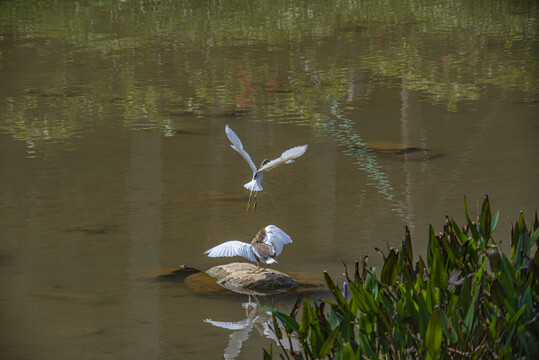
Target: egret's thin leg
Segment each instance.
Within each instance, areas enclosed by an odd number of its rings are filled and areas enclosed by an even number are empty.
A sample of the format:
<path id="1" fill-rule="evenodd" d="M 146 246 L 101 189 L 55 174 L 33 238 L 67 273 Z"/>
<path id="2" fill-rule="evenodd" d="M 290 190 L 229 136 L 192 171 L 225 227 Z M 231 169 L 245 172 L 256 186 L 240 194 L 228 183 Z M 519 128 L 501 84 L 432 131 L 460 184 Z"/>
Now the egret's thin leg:
<path id="1" fill-rule="evenodd" d="M 252 191 L 251 190 L 250 194 L 247 207 L 246 211 L 249 211 L 250 209 L 250 204 L 252 195 Z"/>
<path id="2" fill-rule="evenodd" d="M 252 210 L 256 210 L 257 200 L 257 193 L 259 192 L 255 192 L 254 200 L 254 204 Z"/>

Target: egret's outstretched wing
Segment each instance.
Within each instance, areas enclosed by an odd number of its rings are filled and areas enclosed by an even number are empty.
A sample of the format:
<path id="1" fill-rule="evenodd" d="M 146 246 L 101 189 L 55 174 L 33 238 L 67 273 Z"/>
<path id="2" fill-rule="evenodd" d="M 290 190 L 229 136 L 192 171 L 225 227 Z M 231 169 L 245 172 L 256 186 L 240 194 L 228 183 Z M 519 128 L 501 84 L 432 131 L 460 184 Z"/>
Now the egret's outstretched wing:
<path id="1" fill-rule="evenodd" d="M 234 131 L 227 124 L 225 127 L 225 131 L 228 138 L 231 142 L 232 143 L 231 147 L 235 150 L 246 160 L 253 171 L 254 172 L 258 171 L 250 156 L 243 148 L 243 145 L 241 141 Z"/>
<path id="2" fill-rule="evenodd" d="M 288 164 L 294 162 L 294 158 L 295 159 L 301 156 L 306 152 L 308 145 L 301 146 L 297 146 L 287 150 L 282 153 L 280 157 L 271 161 L 267 163 L 258 170 L 258 172 L 267 172 L 278 166 L 282 164 Z"/>
<path id="3" fill-rule="evenodd" d="M 209 257 L 226 257 L 241 256 L 245 258 L 254 262 L 257 262 L 257 258 L 255 256 L 255 251 L 251 244 L 250 244 L 235 240 L 229 241 L 216 246 L 206 251 L 204 254 L 208 254 Z"/>
<path id="4" fill-rule="evenodd" d="M 279 256 L 282 251 L 283 247 L 287 244 L 292 243 L 291 237 L 278 227 L 274 225 L 269 225 L 265 227 L 266 233 L 266 238 L 262 241 L 273 246 L 275 250 L 275 256 Z"/>

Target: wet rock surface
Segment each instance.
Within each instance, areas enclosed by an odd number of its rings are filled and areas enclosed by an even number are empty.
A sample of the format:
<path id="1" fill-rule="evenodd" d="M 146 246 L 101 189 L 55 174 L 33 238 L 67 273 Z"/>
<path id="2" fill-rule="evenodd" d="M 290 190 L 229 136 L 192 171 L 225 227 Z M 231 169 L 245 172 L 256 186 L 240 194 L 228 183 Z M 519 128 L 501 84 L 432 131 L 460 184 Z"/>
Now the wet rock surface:
<path id="1" fill-rule="evenodd" d="M 230 264 L 216 266 L 206 271 L 207 274 L 218 280 L 217 283 L 224 288 L 237 292 L 249 294 L 257 294 L 278 293 L 295 287 L 300 284 L 290 276 L 275 270 L 266 269 L 263 273 L 255 265 L 248 263 L 232 263 Z"/>
<path id="2" fill-rule="evenodd" d="M 327 291 L 322 273 L 316 274 L 301 272 L 283 272 L 271 269 L 267 269 L 260 273 L 255 273 L 257 266 L 250 263 L 232 263 L 230 264 L 216 266 L 206 271 L 201 271 L 184 265 L 150 269 L 143 272 L 130 275 L 132 280 L 156 281 L 163 283 L 180 283 L 186 285 L 185 289 L 204 295 L 221 294 L 232 294 L 236 293 L 252 295 L 265 295 L 284 294 L 291 295 L 303 293 L 315 293 Z"/>
<path id="3" fill-rule="evenodd" d="M 416 146 L 412 146 L 383 140 L 373 140 L 362 144 L 357 144 L 356 147 L 362 149 L 367 149 L 381 155 L 391 156 L 397 159 L 406 157 L 407 160 L 416 160 L 427 159 L 431 160 L 442 156 L 441 154 L 435 151 L 429 149 Z"/>
<path id="4" fill-rule="evenodd" d="M 327 291 L 322 274 L 314 274 L 299 272 L 289 272 L 285 273 L 271 269 L 267 269 L 263 272 L 259 273 L 253 273 L 258 268 L 254 265 L 249 263 L 232 263 L 230 264 L 216 266 L 206 271 L 188 276 L 185 280 L 185 284 L 194 292 L 207 294 L 226 293 L 236 293 L 252 295 L 271 295 L 284 293 L 289 294 L 294 294 L 314 292 L 322 292 Z"/>
<path id="5" fill-rule="evenodd" d="M 177 266 L 171 266 L 167 267 L 150 269 L 143 272 L 137 273 L 132 275 L 131 278 L 134 280 L 148 280 L 168 282 L 184 282 L 185 278 L 193 274 L 199 273 L 200 270 L 183 265 Z"/>

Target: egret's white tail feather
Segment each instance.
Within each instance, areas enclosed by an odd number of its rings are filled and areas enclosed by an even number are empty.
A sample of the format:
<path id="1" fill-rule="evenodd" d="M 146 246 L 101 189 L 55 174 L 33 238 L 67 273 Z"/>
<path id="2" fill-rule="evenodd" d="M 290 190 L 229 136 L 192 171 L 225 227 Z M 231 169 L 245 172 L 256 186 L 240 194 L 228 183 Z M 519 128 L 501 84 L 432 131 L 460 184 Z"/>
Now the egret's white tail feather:
<path id="1" fill-rule="evenodd" d="M 289 160 L 284 163 L 286 164 L 290 164 L 296 161 L 294 160 Z"/>
<path id="2" fill-rule="evenodd" d="M 251 191 L 262 191 L 263 189 L 257 179 L 253 179 L 253 180 L 245 184 L 244 185 L 245 188 Z"/>

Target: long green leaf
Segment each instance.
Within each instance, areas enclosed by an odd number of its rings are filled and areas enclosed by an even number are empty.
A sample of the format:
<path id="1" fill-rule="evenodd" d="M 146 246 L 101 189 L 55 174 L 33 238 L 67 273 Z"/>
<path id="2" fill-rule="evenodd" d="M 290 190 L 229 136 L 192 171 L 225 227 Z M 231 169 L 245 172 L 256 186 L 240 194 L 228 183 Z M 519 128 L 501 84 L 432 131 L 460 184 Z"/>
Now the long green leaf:
<path id="1" fill-rule="evenodd" d="M 529 252 L 528 243 L 529 245 L 529 235 L 526 227 L 523 227 L 518 235 L 518 239 L 517 244 L 515 249 L 514 264 L 515 268 L 517 269 L 521 268 L 524 264 L 524 258 Z"/>
<path id="2" fill-rule="evenodd" d="M 438 243 L 436 235 L 434 229 L 432 225 L 429 225 L 429 238 L 428 242 L 427 259 L 427 264 L 429 267 L 433 266 L 433 255 L 432 250 L 436 245 Z"/>
<path id="3" fill-rule="evenodd" d="M 382 283 L 389 286 L 393 286 L 396 282 L 398 273 L 398 257 L 394 249 L 391 249 L 382 268 L 381 275 L 380 279 Z"/>
<path id="4" fill-rule="evenodd" d="M 329 316 L 327 320 L 331 330 L 333 330 L 337 328 L 341 323 L 341 322 L 337 313 L 335 310 L 336 307 L 332 307 L 330 311 Z"/>
<path id="5" fill-rule="evenodd" d="M 366 354 L 366 358 L 371 359 L 373 359 L 378 358 L 371 346 L 369 341 L 365 334 L 364 334 L 360 332 L 359 336 L 360 338 L 360 347 L 363 353 Z"/>
<path id="6" fill-rule="evenodd" d="M 456 222 L 452 217 L 451 220 L 452 228 L 455 233 L 460 241 L 460 243 L 461 247 L 463 243 L 467 241 L 468 237 L 458 226 L 458 225 Z"/>
<path id="7" fill-rule="evenodd" d="M 310 326 L 310 320 L 311 306 L 309 301 L 307 297 L 304 297 L 303 304 L 303 308 L 301 320 L 300 325 L 300 333 L 299 331 L 300 336 L 306 337 Z"/>
<path id="8" fill-rule="evenodd" d="M 426 299 L 427 309 L 421 309 L 424 311 L 426 310 L 430 312 L 434 307 L 438 304 L 439 292 L 436 291 L 440 289 L 438 289 L 433 286 L 433 282 L 429 279 L 427 282 L 426 295 Z"/>
<path id="9" fill-rule="evenodd" d="M 469 215 L 467 205 L 467 201 L 465 196 L 464 198 L 464 205 L 465 215 L 468 225 L 471 225 L 472 221 Z"/>
<path id="10" fill-rule="evenodd" d="M 444 250 L 448 257 L 450 262 L 449 261 L 450 264 L 455 266 L 459 265 L 459 259 L 455 255 L 452 248 L 451 244 L 449 243 L 447 235 L 444 235 L 441 240 L 443 247 Z"/>
<path id="11" fill-rule="evenodd" d="M 455 344 L 458 340 L 458 336 L 456 331 L 451 320 L 449 319 L 447 315 L 443 309 L 439 309 L 440 321 L 444 333 L 447 339 L 449 339 L 449 340 L 451 344 Z"/>
<path id="12" fill-rule="evenodd" d="M 363 313 L 374 313 L 376 316 L 379 312 L 379 308 L 371 293 L 366 290 L 365 288 L 360 285 L 359 286 L 355 284 L 350 284 L 350 288 L 352 296 L 352 298 L 359 308 Z"/>
<path id="13" fill-rule="evenodd" d="M 295 319 L 298 312 L 299 308 L 301 305 L 302 295 L 300 295 L 296 301 L 296 302 L 292 309 L 290 313 L 290 316 Z"/>
<path id="14" fill-rule="evenodd" d="M 499 218 L 500 213 L 501 212 L 497 211 L 492 219 L 491 226 L 491 234 L 493 233 L 497 225 Z"/>
<path id="15" fill-rule="evenodd" d="M 501 271 L 501 257 L 499 252 L 497 248 L 493 248 L 488 250 L 487 253 L 490 263 L 490 267 L 492 271 L 496 274 L 500 271 Z"/>
<path id="16" fill-rule="evenodd" d="M 536 250 L 535 255 L 534 255 L 531 263 L 530 266 L 532 270 L 534 277 L 536 283 L 539 283 L 539 250 Z"/>
<path id="17" fill-rule="evenodd" d="M 466 200 L 466 197 L 464 197 L 465 216 L 466 216 L 467 221 L 469 230 L 471 231 L 473 236 L 475 239 L 479 239 L 480 237 L 480 235 L 476 227 L 470 217 L 468 212 Z"/>
<path id="18" fill-rule="evenodd" d="M 409 264 L 413 264 L 413 249 L 411 239 L 410 231 L 408 227 L 409 226 L 406 226 L 404 244 L 405 251 L 404 252 L 408 260 Z"/>
<path id="19" fill-rule="evenodd" d="M 537 243 L 539 239 L 539 228 L 537 228 L 533 233 L 530 238 L 530 248 L 535 242 L 537 246 L 538 244 Z"/>
<path id="20" fill-rule="evenodd" d="M 428 325 L 426 337 L 426 343 L 428 351 L 427 355 L 427 359 L 439 359 L 441 354 L 442 330 L 442 325 L 441 327 L 439 312 L 436 307 L 433 311 Z"/>
<path id="21" fill-rule="evenodd" d="M 426 267 L 425 263 L 421 256 L 420 256 L 418 261 L 416 263 L 416 267 L 415 271 L 417 275 L 416 276 L 416 284 L 421 285 L 421 287 L 424 287 L 425 285 L 424 275 Z"/>
<path id="22" fill-rule="evenodd" d="M 262 307 L 262 309 L 267 310 L 271 312 L 292 330 L 299 333 L 299 326 L 295 319 L 294 319 L 288 315 L 270 307 Z"/>
<path id="23" fill-rule="evenodd" d="M 355 284 L 352 283 L 348 285 L 350 285 L 350 289 L 353 303 L 356 304 L 360 311 L 364 313 L 369 313 L 370 309 L 369 303 L 364 296 L 365 290 L 360 284 L 359 286 Z"/>
<path id="24" fill-rule="evenodd" d="M 472 327 L 474 323 L 475 317 L 475 313 L 477 304 L 477 300 L 480 293 L 480 289 L 479 288 L 475 288 L 475 293 L 472 302 L 471 302 L 467 312 L 464 320 L 464 324 L 466 328 L 466 333 L 470 333 L 471 330 L 472 332 Z"/>
<path id="25" fill-rule="evenodd" d="M 266 360 L 272 360 L 273 358 L 273 351 L 272 346 L 270 343 L 270 347 L 269 354 L 264 348 L 263 351 L 263 359 Z"/>
<path id="26" fill-rule="evenodd" d="M 481 231 L 482 235 L 485 240 L 485 244 L 484 242 L 483 247 L 487 244 L 491 234 L 491 222 L 492 220 L 490 208 L 490 204 L 489 200 L 488 195 L 486 195 L 483 203 L 480 217 Z"/>
<path id="27" fill-rule="evenodd" d="M 520 318 L 520 317 L 524 312 L 526 308 L 526 304 L 523 304 L 515 314 L 511 317 L 510 321 L 509 326 L 516 326 L 517 323 Z"/>
<path id="28" fill-rule="evenodd" d="M 435 286 L 446 290 L 448 285 L 447 280 L 447 274 L 445 268 L 445 263 L 442 257 L 438 241 L 431 242 L 432 262 L 431 267 L 432 265 L 432 272 L 431 277 L 433 281 Z"/>
<path id="29" fill-rule="evenodd" d="M 342 359 L 345 360 L 350 360 L 359 359 L 354 352 L 352 345 L 349 343 L 345 343 L 347 344 L 343 347 L 342 354 Z"/>
<path id="30" fill-rule="evenodd" d="M 372 333 L 374 324 L 372 322 L 367 315 L 361 314 L 359 317 L 359 330 L 367 334 L 368 335 Z"/>
<path id="31" fill-rule="evenodd" d="M 320 358 L 325 358 L 332 348 L 334 344 L 340 329 L 336 328 L 327 338 L 320 350 L 319 355 Z"/>
<path id="32" fill-rule="evenodd" d="M 281 340 L 283 337 L 283 335 L 280 327 L 277 321 L 276 315 L 273 312 L 272 316 L 273 330 L 277 339 Z"/>
<path id="33" fill-rule="evenodd" d="M 398 268 L 402 273 L 403 280 L 401 281 L 409 283 L 414 281 L 415 277 L 413 265 L 413 251 L 410 232 L 408 227 L 406 225 L 405 236 L 401 244 L 401 248 L 398 254 L 399 261 Z"/>
<path id="34" fill-rule="evenodd" d="M 348 312 L 343 315 L 345 316 L 344 317 L 342 323 L 341 333 L 343 338 L 345 342 L 351 342 L 355 340 L 355 336 L 354 329 L 355 331 L 355 326 L 354 322 L 355 316 L 353 315 L 349 312 Z"/>
<path id="35" fill-rule="evenodd" d="M 346 299 L 339 290 L 327 272 L 328 271 L 324 271 L 324 279 L 328 288 L 337 302 L 339 306 L 342 310 L 346 312 L 350 310 L 349 309 L 348 304 Z"/>

